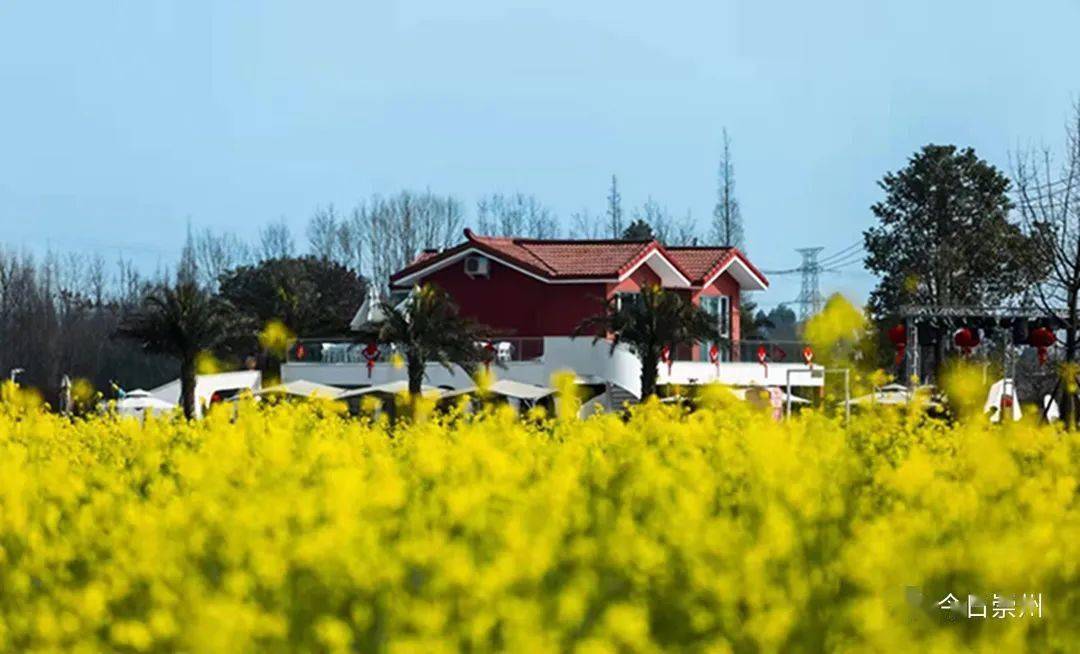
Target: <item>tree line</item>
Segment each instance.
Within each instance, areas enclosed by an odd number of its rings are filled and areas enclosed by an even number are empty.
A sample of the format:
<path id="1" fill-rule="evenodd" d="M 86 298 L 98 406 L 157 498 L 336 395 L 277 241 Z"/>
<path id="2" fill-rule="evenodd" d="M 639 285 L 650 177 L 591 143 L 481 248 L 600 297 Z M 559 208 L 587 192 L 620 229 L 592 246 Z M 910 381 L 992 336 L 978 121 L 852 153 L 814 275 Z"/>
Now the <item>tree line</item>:
<path id="1" fill-rule="evenodd" d="M 534 195 L 523 193 L 491 193 L 479 199 L 469 220 L 464 202 L 452 195 L 406 189 L 391 195 L 375 195 L 344 211 L 330 204 L 315 209 L 301 234 L 296 234 L 284 219 L 268 222 L 250 240 L 228 231 L 189 228 L 181 259 L 174 269 L 139 270 L 127 259 L 109 263 L 100 255 L 49 253 L 39 256 L 0 246 L 0 375 L 18 368 L 21 383 L 41 389 L 49 401 L 57 399 L 62 377 L 84 378 L 100 390 L 115 384 L 127 388 L 154 387 L 175 377 L 179 354 L 167 352 L 147 355 L 135 341 L 117 338 L 125 320 L 144 308 L 148 297 L 166 301 L 162 291 L 192 285 L 233 308 L 233 318 L 250 327 L 226 348 L 237 360 L 258 351 L 256 326 L 280 318 L 293 333 L 309 335 L 343 335 L 370 279 L 384 289 L 390 274 L 406 265 L 425 249 L 443 249 L 459 243 L 467 219 L 478 232 L 497 236 L 637 239 L 656 238 L 671 246 L 705 242 L 742 245 L 741 219 L 733 193 L 734 174 L 728 137 L 725 130 L 717 181 L 717 201 L 711 221 L 700 225 L 689 211 L 678 216 L 651 196 L 625 213 L 617 176 L 612 175 L 605 216 L 581 209 L 564 220 Z"/>

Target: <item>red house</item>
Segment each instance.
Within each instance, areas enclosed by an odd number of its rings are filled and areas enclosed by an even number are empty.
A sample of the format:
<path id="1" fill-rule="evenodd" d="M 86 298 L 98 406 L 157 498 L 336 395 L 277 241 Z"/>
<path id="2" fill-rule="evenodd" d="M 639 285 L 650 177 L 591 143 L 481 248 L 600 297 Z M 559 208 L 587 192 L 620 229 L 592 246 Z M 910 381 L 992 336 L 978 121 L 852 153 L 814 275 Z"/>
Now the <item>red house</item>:
<path id="1" fill-rule="evenodd" d="M 712 246 L 666 247 L 657 241 L 587 240 L 558 240 L 480 236 L 466 228 L 464 243 L 442 251 L 427 251 L 391 277 L 391 288 L 405 290 L 421 283 L 434 283 L 452 294 L 464 314 L 489 327 L 516 337 L 568 337 L 582 320 L 602 310 L 603 302 L 618 295 L 638 293 L 645 284 L 656 284 L 683 292 L 694 302 L 716 316 L 721 332 L 737 342 L 740 336 L 739 313 L 740 291 L 765 290 L 769 282 L 737 248 Z M 694 359 L 700 355 L 695 347 Z"/>

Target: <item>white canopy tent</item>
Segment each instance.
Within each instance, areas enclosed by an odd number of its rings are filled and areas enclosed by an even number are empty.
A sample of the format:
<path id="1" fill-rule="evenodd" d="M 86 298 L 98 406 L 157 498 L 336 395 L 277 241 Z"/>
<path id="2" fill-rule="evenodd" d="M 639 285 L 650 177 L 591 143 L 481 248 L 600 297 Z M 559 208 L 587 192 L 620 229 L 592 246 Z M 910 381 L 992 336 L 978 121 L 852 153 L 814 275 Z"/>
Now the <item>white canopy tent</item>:
<path id="1" fill-rule="evenodd" d="M 872 393 L 848 400 L 849 406 L 884 405 L 889 406 L 907 405 L 912 402 L 917 392 L 924 391 L 929 395 L 930 387 L 924 386 L 912 390 L 901 384 L 894 383 L 877 388 Z M 940 406 L 938 402 L 930 399 L 929 406 Z"/>
<path id="2" fill-rule="evenodd" d="M 256 396 L 279 395 L 286 395 L 309 398 L 336 399 L 343 393 L 342 389 L 336 387 L 303 380 L 292 381 L 260 389 L 254 392 Z"/>
<path id="3" fill-rule="evenodd" d="M 494 380 L 488 388 L 486 392 L 508 398 L 534 402 L 554 394 L 555 390 L 550 388 L 507 379 Z M 450 398 L 468 394 L 475 394 L 481 392 L 476 386 L 447 392 L 443 394 L 442 398 Z"/>
<path id="4" fill-rule="evenodd" d="M 212 402 L 215 394 L 220 394 L 226 397 L 240 393 L 245 390 L 256 391 L 261 385 L 261 373 L 257 371 L 249 371 L 245 370 L 196 376 L 196 384 L 195 393 L 196 415 L 201 418 L 203 408 Z M 181 381 L 177 379 L 151 390 L 150 394 L 157 398 L 173 404 L 180 404 Z"/>
<path id="5" fill-rule="evenodd" d="M 156 397 L 144 389 L 136 389 L 125 393 L 124 397 L 117 400 L 115 404 L 116 411 L 120 415 L 138 417 L 148 414 L 153 415 L 159 415 L 171 412 L 178 408 L 177 404 L 171 403 Z"/>
<path id="6" fill-rule="evenodd" d="M 373 394 L 378 395 L 391 396 L 403 393 L 408 393 L 408 380 L 400 380 L 397 381 L 341 392 L 336 399 L 349 399 Z M 434 386 L 423 385 L 421 388 L 421 394 L 426 397 L 441 397 L 443 394 L 443 390 Z"/>

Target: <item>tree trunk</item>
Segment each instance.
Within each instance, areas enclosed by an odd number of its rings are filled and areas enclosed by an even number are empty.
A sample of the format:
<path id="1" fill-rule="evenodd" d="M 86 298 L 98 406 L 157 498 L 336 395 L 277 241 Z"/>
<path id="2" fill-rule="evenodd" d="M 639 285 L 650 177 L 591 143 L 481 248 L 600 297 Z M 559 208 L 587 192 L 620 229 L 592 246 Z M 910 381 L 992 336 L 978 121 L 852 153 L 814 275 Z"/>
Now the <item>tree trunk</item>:
<path id="1" fill-rule="evenodd" d="M 189 355 L 185 354 L 181 362 L 180 385 L 181 385 L 180 402 L 185 418 L 189 420 L 195 417 L 196 400 L 195 395 L 196 380 L 195 361 L 195 354 Z"/>
<path id="2" fill-rule="evenodd" d="M 947 330 L 940 327 L 935 327 L 937 335 L 937 341 L 934 347 L 934 362 L 933 375 L 934 373 L 933 383 L 939 386 L 941 385 L 941 374 L 946 360 L 947 350 Z"/>
<path id="3" fill-rule="evenodd" d="M 1076 358 L 1077 342 L 1076 336 L 1077 312 L 1077 299 L 1075 295 L 1069 298 L 1068 319 L 1066 329 L 1065 356 L 1065 363 L 1063 372 L 1068 377 L 1061 380 L 1061 387 L 1063 395 L 1061 406 L 1066 427 L 1068 431 L 1073 431 L 1076 426 L 1076 372 L 1073 367 Z"/>
<path id="4" fill-rule="evenodd" d="M 653 353 L 646 353 L 641 359 L 642 368 L 641 373 L 641 398 L 643 401 L 647 398 L 656 394 L 656 389 L 658 373 L 659 356 Z"/>
<path id="5" fill-rule="evenodd" d="M 423 356 L 410 354 L 407 359 L 407 368 L 409 392 L 412 399 L 414 400 L 421 395 L 423 381 L 426 363 Z"/>

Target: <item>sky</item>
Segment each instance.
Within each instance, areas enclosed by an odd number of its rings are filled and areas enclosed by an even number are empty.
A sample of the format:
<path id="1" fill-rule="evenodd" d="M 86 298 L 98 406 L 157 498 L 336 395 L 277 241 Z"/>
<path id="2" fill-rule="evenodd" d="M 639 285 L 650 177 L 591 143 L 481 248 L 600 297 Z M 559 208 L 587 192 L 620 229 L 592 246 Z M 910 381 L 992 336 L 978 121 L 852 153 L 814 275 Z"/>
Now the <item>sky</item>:
<path id="1" fill-rule="evenodd" d="M 572 212 L 585 208 L 602 217 L 611 174 L 618 175 L 625 213 L 651 197 L 679 217 L 689 211 L 703 227 L 712 216 L 722 129 L 729 132 L 749 255 L 764 270 L 798 266 L 797 247 L 821 246 L 825 257 L 856 243 L 874 220 L 869 207 L 882 196 L 875 182 L 928 142 L 969 146 L 1004 171 L 1017 148 L 1060 144 L 1071 103 L 1080 97 L 1080 0 L 994 1 L 818 2 L 437 1 L 205 2 L 4 0 L 0 10 L 0 243 L 32 251 L 74 251 L 129 258 L 147 270 L 174 263 L 189 223 L 252 238 L 264 223 L 284 218 L 301 240 L 305 223 L 320 204 L 347 208 L 372 194 L 424 188 L 461 197 L 469 211 L 484 193 L 519 191 L 536 195 L 568 223 Z M 864 299 L 875 279 L 857 264 L 821 277 L 822 290 Z M 787 274 L 757 298 L 766 308 L 799 295 L 799 276 Z"/>

